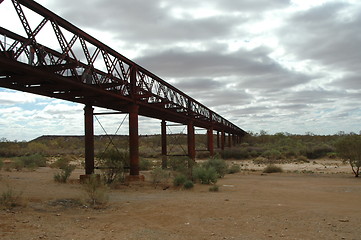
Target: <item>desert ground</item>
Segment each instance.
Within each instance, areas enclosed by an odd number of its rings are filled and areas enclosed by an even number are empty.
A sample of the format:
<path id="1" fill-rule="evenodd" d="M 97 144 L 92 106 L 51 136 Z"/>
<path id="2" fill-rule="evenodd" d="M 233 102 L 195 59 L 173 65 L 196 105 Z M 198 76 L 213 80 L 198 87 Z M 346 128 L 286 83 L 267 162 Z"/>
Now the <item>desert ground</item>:
<path id="1" fill-rule="evenodd" d="M 250 161 L 237 161 L 242 167 L 242 172 L 228 175 L 218 181 L 219 192 L 209 192 L 209 185 L 196 184 L 192 190 L 182 190 L 171 186 L 165 190 L 161 187 L 153 188 L 149 172 L 143 172 L 146 178 L 145 182 L 133 182 L 116 189 L 109 190 L 109 200 L 108 205 L 95 209 L 79 202 L 85 195 L 82 185 L 77 181 L 83 169 L 76 169 L 71 176 L 70 183 L 62 184 L 54 182 L 53 175 L 58 170 L 45 167 L 32 171 L 10 172 L 0 171 L 0 193 L 4 192 L 8 187 L 21 194 L 22 206 L 7 210 L 0 210 L 0 239 L 4 240 L 17 239 L 66 239 L 70 240 L 111 239 L 224 239 L 361 239 L 361 211 L 359 207 L 361 200 L 361 180 L 354 177 L 348 165 L 336 160 L 317 160 L 309 163 L 283 164 L 284 173 L 263 174 L 261 170 L 266 166 L 254 164 Z"/>

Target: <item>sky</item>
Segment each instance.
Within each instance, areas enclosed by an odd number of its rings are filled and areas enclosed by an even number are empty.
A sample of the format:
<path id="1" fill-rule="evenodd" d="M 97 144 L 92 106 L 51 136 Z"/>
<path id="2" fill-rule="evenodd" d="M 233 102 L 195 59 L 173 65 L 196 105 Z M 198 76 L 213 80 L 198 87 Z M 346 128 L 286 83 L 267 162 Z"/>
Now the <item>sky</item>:
<path id="1" fill-rule="evenodd" d="M 313 133 L 323 135 L 334 134 L 340 131 L 360 133 L 361 127 L 361 30 L 361 1 L 357 0 L 219 0 L 198 1 L 182 0 L 175 1 L 165 0 L 106 0 L 72 1 L 38 0 L 39 3 L 168 82 L 246 131 L 251 132 L 265 131 L 271 134 L 282 132 L 297 134 Z M 82 105 L 0 88 L 0 137 L 12 140 L 30 140 L 42 135 L 80 135 L 84 133 Z M 128 134 L 127 115 L 108 115 L 95 118 L 95 134 L 105 134 L 100 123 L 108 134 L 114 134 L 123 121 L 117 134 Z M 17 17 L 11 21 L 14 10 L 10 0 L 5 0 L 0 6 L 0 26 L 26 36 Z M 160 134 L 160 121 L 142 117 L 139 121 L 140 134 Z M 168 129 L 174 133 L 184 131 L 183 127 Z"/>

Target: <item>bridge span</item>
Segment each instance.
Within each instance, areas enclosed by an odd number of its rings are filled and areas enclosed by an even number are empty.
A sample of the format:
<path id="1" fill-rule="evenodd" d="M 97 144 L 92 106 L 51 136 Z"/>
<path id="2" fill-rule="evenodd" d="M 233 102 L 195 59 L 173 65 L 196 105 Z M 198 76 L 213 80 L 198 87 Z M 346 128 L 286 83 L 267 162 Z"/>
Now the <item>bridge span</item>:
<path id="1" fill-rule="evenodd" d="M 18 35 L 18 29 L 6 29 L 0 25 L 0 87 L 11 89 L 84 104 L 85 126 L 85 173 L 90 174 L 94 172 L 94 138 L 93 113 L 94 106 L 121 112 L 129 113 L 130 176 L 139 176 L 139 150 L 138 119 L 139 115 L 161 120 L 163 166 L 166 166 L 167 145 L 166 140 L 166 122 L 172 122 L 187 125 L 188 147 L 188 157 L 194 160 L 196 155 L 195 146 L 195 127 L 203 128 L 207 130 L 209 152 L 212 156 L 214 151 L 213 140 L 215 131 L 220 147 L 224 149 L 227 133 L 229 146 L 240 141 L 246 132 L 232 123 L 146 69 L 137 64 L 59 16 L 32 0 L 11 0 L 12 4 L 24 31 L 24 35 Z M 40 20 L 36 26 L 30 25 L 27 16 L 29 12 L 37 15 Z M 57 41 L 47 40 L 46 36 L 51 36 Z"/>

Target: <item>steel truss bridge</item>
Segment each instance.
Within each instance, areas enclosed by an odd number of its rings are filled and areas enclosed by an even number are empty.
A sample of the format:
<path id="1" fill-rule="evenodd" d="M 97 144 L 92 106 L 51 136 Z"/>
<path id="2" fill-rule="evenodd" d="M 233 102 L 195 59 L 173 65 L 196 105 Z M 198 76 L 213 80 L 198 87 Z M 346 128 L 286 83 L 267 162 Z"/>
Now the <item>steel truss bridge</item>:
<path id="1" fill-rule="evenodd" d="M 221 116 L 168 83 L 156 75 L 132 61 L 44 7 L 32 0 L 11 0 L 26 35 L 23 36 L 0 26 L 0 87 L 36 94 L 69 101 L 84 104 L 85 120 L 85 174 L 91 174 L 94 170 L 94 153 L 93 106 L 129 113 L 130 176 L 139 176 L 139 166 L 138 119 L 139 115 L 162 120 L 162 154 L 166 156 L 166 121 L 187 125 L 188 143 L 188 154 L 191 159 L 195 159 L 195 134 L 194 127 L 200 127 L 208 130 L 208 149 L 213 155 L 213 134 L 217 130 L 217 143 L 221 141 L 221 148 L 224 148 L 227 132 L 229 146 L 240 141 L 246 132 Z M 27 17 L 30 13 L 40 19 L 36 26 L 31 26 Z M 48 40 L 46 36 L 54 37 Z M 162 166 L 167 166 L 165 161 Z"/>

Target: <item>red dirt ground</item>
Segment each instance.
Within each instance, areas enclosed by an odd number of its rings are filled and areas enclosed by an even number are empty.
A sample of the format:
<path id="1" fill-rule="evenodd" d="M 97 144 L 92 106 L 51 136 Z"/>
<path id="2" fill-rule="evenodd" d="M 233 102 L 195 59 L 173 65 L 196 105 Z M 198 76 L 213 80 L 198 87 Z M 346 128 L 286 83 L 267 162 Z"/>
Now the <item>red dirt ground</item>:
<path id="1" fill-rule="evenodd" d="M 83 171 L 79 169 L 72 174 L 73 183 L 61 184 L 53 182 L 54 169 L 42 168 L 35 171 L 11 172 L 1 171 L 0 194 L 6 190 L 7 185 L 16 191 L 21 192 L 26 205 L 12 210 L 0 210 L 0 240 L 18 239 L 72 239 L 76 240 L 127 239 L 206 239 L 357 239 L 361 239 L 361 211 L 359 207 L 361 200 L 361 180 L 354 177 L 346 166 L 347 172 L 334 173 L 336 167 L 329 166 L 330 171 L 301 173 L 287 172 L 283 173 L 263 174 L 259 171 L 248 171 L 226 176 L 217 183 L 220 188 L 219 192 L 208 192 L 209 186 L 196 184 L 193 190 L 182 190 L 171 188 L 164 190 L 152 187 L 146 172 L 146 183 L 133 183 L 120 189 L 110 190 L 108 207 L 101 209 L 95 209 L 75 204 L 70 199 L 82 199 L 85 195 L 81 185 L 75 181 Z M 284 169 L 291 169 L 286 164 Z"/>

